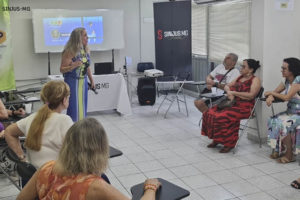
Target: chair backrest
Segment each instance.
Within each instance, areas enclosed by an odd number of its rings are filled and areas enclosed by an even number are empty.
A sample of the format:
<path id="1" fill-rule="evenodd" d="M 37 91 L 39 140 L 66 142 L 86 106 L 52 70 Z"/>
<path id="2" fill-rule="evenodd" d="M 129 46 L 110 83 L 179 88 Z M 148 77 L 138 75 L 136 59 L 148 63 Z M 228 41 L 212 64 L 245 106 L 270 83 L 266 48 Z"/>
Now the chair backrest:
<path id="1" fill-rule="evenodd" d="M 257 95 L 256 98 L 262 98 L 263 92 L 264 92 L 264 88 L 262 87 L 261 86 L 260 90 Z"/>
<path id="2" fill-rule="evenodd" d="M 6 156 L 12 161 L 16 163 L 17 167 L 17 171 L 19 175 L 22 179 L 29 180 L 32 176 L 35 173 L 36 169 L 32 164 L 25 162 L 21 161 L 13 151 L 8 146 L 6 149 Z"/>
<path id="3" fill-rule="evenodd" d="M 146 70 L 150 69 L 154 69 L 154 66 L 152 62 L 140 62 L 142 63 L 138 63 L 137 66 L 137 71 L 140 72 L 144 72 Z"/>

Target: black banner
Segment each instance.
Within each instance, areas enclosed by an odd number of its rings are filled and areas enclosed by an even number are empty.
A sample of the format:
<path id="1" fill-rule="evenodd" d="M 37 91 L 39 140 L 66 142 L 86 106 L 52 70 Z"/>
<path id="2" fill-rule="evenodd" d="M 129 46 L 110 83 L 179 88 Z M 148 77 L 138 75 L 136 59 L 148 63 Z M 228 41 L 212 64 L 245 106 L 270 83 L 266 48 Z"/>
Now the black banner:
<path id="1" fill-rule="evenodd" d="M 183 72 L 192 72 L 191 53 L 191 1 L 174 1 L 172 2 L 164 2 L 154 3 L 154 14 L 155 36 L 155 48 L 156 64 L 156 68 L 163 71 L 165 75 L 176 75 Z"/>

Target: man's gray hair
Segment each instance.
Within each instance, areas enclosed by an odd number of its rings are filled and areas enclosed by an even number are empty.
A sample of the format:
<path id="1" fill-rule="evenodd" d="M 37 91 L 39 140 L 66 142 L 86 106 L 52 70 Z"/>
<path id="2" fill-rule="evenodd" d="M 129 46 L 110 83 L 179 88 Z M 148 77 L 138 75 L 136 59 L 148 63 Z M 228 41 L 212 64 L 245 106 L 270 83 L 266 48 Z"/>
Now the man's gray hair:
<path id="1" fill-rule="evenodd" d="M 230 53 L 227 55 L 231 56 L 233 61 L 236 62 L 238 61 L 238 55 L 234 53 Z"/>

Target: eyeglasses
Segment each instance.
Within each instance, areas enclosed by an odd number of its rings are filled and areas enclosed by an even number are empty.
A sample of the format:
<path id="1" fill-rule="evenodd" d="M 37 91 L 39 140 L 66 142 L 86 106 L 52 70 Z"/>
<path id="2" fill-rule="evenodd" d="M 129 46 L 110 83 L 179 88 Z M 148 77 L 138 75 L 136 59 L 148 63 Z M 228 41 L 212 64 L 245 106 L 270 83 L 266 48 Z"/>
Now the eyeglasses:
<path id="1" fill-rule="evenodd" d="M 283 66 L 280 68 L 284 71 L 287 71 L 288 69 L 288 68 Z"/>

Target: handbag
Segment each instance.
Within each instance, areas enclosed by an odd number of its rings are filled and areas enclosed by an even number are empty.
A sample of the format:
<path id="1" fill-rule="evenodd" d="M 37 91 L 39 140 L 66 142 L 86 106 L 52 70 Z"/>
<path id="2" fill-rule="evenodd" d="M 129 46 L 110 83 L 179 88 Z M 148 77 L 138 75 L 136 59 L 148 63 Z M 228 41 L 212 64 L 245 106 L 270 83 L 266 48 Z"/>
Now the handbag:
<path id="1" fill-rule="evenodd" d="M 217 109 L 220 110 L 224 109 L 225 108 L 232 107 L 236 102 L 236 100 L 235 99 L 231 100 L 227 98 L 224 99 L 217 104 Z"/>

